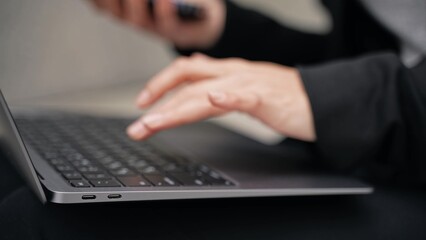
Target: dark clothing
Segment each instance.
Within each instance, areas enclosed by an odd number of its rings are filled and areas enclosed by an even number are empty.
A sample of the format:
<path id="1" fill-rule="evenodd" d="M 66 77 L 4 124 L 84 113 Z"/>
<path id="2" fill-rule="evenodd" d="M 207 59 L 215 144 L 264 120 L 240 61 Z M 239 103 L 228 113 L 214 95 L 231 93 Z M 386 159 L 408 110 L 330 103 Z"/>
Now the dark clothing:
<path id="1" fill-rule="evenodd" d="M 325 0 L 324 4 L 329 10 L 333 24 L 332 30 L 327 34 L 310 34 L 289 28 L 262 14 L 252 10 L 241 7 L 230 1 L 226 1 L 227 5 L 226 25 L 222 36 L 217 44 L 208 50 L 198 49 L 178 50 L 181 54 L 188 55 L 196 51 L 203 52 L 211 56 L 220 58 L 227 57 L 240 57 L 257 61 L 268 61 L 291 66 L 316 63 L 339 58 L 357 56 L 369 52 L 390 50 L 395 52 L 399 51 L 397 39 L 370 16 L 358 1 L 351 0 L 347 1 Z"/>
<path id="2" fill-rule="evenodd" d="M 401 183 L 414 182 L 426 183 L 426 152 L 422 145 L 426 143 L 426 120 L 425 95 L 421 91 L 426 89 L 426 75 L 417 75 L 402 66 L 396 56 L 390 53 L 365 56 L 351 60 L 341 61 L 315 66 L 301 68 L 301 72 L 311 103 L 315 119 L 316 131 L 318 140 L 315 146 L 318 152 L 326 162 L 344 169 L 354 169 L 356 164 L 360 167 L 355 169 L 370 178 Z M 426 69 L 426 61 L 421 68 Z"/>
<path id="3" fill-rule="evenodd" d="M 332 32 L 323 35 L 309 34 L 293 30 L 259 13 L 238 6 L 231 2 L 227 2 L 227 17 L 225 31 L 219 42 L 209 50 L 179 50 L 183 54 L 189 54 L 195 51 L 200 51 L 215 57 L 241 57 L 253 60 L 264 60 L 298 67 L 312 106 L 317 139 L 314 147 L 324 163 L 341 170 L 355 172 L 369 178 L 386 181 L 426 183 L 426 152 L 423 146 L 426 142 L 426 65 L 425 61 L 414 69 L 408 69 L 403 66 L 398 58 L 398 39 L 390 33 L 371 16 L 358 1 L 350 0 L 346 1 L 324 0 L 324 4 L 330 11 L 333 22 Z"/>

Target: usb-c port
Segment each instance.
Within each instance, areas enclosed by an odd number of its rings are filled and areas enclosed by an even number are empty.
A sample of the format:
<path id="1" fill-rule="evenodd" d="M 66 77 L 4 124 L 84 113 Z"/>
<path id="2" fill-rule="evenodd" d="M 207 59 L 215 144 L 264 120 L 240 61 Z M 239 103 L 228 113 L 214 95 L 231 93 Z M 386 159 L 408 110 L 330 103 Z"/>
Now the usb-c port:
<path id="1" fill-rule="evenodd" d="M 96 196 L 94 195 L 83 195 L 82 198 L 84 200 L 89 200 L 96 199 Z"/>
<path id="2" fill-rule="evenodd" d="M 121 194 L 111 194 L 107 196 L 109 197 L 107 198 L 112 199 L 118 199 L 122 197 Z"/>

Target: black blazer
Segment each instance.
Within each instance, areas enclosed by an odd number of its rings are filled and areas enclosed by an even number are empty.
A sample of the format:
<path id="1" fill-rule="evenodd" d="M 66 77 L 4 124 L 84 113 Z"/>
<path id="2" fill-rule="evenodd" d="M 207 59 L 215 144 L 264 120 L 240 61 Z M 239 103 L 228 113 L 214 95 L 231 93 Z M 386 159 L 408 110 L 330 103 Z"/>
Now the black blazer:
<path id="1" fill-rule="evenodd" d="M 291 29 L 260 13 L 239 6 L 227 0 L 227 17 L 224 33 L 216 45 L 210 49 L 177 49 L 181 54 L 188 55 L 196 51 L 202 52 L 215 57 L 240 57 L 252 60 L 264 60 L 297 67 L 300 72 L 312 106 L 317 137 L 313 147 L 323 163 L 344 171 L 353 171 L 377 179 L 389 181 L 426 183 L 426 60 L 412 70 L 404 67 L 397 56 L 399 51 L 397 38 L 380 25 L 357 0 L 324 0 L 323 4 L 329 9 L 333 23 L 332 31 L 323 35 L 306 33 Z"/>

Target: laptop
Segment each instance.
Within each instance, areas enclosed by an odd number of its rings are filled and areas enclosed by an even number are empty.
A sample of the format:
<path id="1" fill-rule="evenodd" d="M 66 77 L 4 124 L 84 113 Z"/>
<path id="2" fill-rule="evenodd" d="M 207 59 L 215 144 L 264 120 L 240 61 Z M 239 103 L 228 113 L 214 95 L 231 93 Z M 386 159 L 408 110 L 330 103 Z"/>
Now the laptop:
<path id="1" fill-rule="evenodd" d="M 33 191 L 43 203 L 50 202 L 64 204 L 106 202 L 187 199 L 292 196 L 299 195 L 332 195 L 367 194 L 373 191 L 372 187 L 356 179 L 329 172 L 314 164 L 306 149 L 264 145 L 208 122 L 203 122 L 163 132 L 148 140 L 140 142 L 131 141 L 126 135 L 125 129 L 132 119 L 102 117 L 63 112 L 33 109 L 11 113 L 4 96 L 0 90 L 0 147 Z"/>

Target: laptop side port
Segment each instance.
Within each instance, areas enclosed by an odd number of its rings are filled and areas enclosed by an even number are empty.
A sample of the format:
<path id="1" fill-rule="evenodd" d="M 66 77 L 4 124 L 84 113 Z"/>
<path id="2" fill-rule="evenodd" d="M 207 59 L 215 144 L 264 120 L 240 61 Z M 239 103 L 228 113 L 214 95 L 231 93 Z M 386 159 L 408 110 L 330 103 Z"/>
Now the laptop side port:
<path id="1" fill-rule="evenodd" d="M 118 199 L 122 197 L 122 195 L 120 194 L 109 194 L 108 197 L 110 199 Z"/>
<path id="2" fill-rule="evenodd" d="M 83 195 L 82 198 L 84 200 L 91 200 L 96 199 L 96 196 L 94 195 Z"/>

